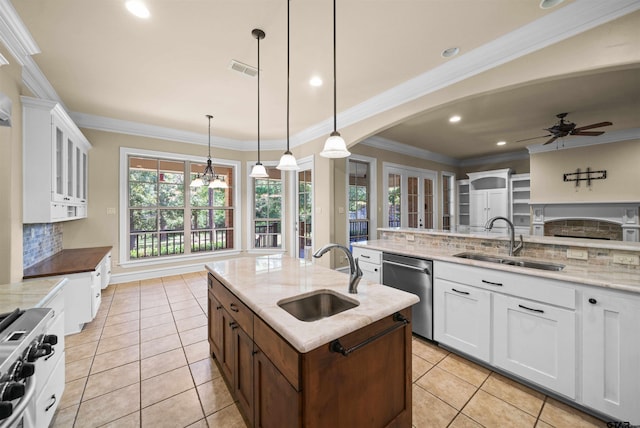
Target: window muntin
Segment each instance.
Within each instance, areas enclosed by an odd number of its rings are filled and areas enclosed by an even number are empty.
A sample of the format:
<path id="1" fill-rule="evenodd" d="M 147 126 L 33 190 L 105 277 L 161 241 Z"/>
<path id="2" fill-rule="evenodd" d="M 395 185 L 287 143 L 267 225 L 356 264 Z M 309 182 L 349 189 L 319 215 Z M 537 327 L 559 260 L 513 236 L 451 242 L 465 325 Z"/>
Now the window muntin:
<path id="1" fill-rule="evenodd" d="M 253 179 L 253 223 L 254 235 L 253 248 L 263 248 L 278 249 L 282 248 L 282 222 L 283 192 L 283 183 L 281 171 L 273 167 L 265 166 L 268 178 L 257 178 Z"/>
<path id="2" fill-rule="evenodd" d="M 388 176 L 388 227 L 401 227 L 401 175 L 390 173 Z"/>

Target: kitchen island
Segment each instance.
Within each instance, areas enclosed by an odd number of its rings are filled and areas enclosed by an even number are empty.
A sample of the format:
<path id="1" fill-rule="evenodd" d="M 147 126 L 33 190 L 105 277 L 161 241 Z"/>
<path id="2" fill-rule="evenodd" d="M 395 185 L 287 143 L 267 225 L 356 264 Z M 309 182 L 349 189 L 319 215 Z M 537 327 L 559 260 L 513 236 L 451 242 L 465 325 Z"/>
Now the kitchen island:
<path id="1" fill-rule="evenodd" d="M 300 260 L 283 256 L 243 257 L 206 264 L 209 274 L 209 339 L 211 350 L 233 392 L 248 423 L 253 426 L 388 426 L 411 427 L 411 306 L 418 301 L 417 296 L 364 280 L 360 282 L 358 294 L 347 294 L 348 275 Z M 316 294 L 321 291 L 358 303 L 355 307 L 325 318 L 309 322 L 299 320 L 279 306 L 279 302 Z"/>

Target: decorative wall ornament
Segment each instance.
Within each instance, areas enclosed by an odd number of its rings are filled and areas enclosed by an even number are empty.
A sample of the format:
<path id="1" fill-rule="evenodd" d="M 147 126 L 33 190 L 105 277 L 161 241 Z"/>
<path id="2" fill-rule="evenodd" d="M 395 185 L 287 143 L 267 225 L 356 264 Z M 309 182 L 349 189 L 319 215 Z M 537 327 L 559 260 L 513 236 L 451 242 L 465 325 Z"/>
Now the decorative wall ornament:
<path id="1" fill-rule="evenodd" d="M 563 174 L 563 182 L 575 182 L 575 187 L 579 187 L 580 181 L 587 181 L 587 186 L 591 186 L 591 180 L 607 179 L 607 170 L 590 171 L 590 167 L 586 167 L 586 171 L 582 172 L 578 167 L 575 173 L 567 173 Z"/>

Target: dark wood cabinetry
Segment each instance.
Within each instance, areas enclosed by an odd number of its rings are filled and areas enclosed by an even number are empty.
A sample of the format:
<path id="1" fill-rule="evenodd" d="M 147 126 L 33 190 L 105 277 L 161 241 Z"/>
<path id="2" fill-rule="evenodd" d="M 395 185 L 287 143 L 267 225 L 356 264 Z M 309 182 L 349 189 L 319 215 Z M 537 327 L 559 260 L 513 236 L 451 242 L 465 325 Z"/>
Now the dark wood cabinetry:
<path id="1" fill-rule="evenodd" d="M 338 339 L 343 353 L 328 344 L 306 353 L 300 353 L 210 274 L 209 279 L 209 339 L 211 352 L 217 359 L 225 379 L 230 386 L 245 418 L 251 426 L 268 428 L 273 427 L 411 427 L 411 346 L 410 307 L 380 320 Z"/>

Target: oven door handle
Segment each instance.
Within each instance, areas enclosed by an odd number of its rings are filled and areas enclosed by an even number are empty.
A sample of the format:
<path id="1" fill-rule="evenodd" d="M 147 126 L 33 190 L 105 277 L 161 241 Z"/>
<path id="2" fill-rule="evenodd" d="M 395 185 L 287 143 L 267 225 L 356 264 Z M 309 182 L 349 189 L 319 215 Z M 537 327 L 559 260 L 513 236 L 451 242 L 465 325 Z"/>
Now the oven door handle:
<path id="1" fill-rule="evenodd" d="M 383 266 L 386 264 L 417 271 L 430 276 L 430 272 L 428 268 L 422 268 L 404 264 L 396 262 L 386 260 L 384 261 L 383 262 Z"/>
<path id="2" fill-rule="evenodd" d="M 6 428 L 10 427 L 17 421 L 22 417 L 27 407 L 33 398 L 35 391 L 36 387 L 35 374 L 26 379 L 26 390 L 25 395 L 21 397 L 20 401 L 17 406 L 13 409 L 12 413 L 8 418 L 4 420 L 0 426 L 0 428 Z"/>

